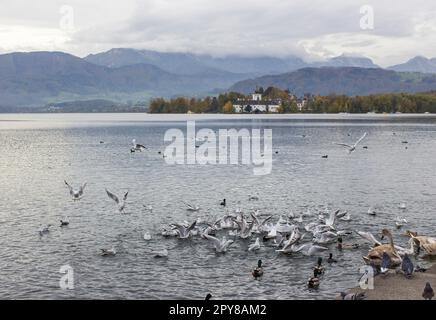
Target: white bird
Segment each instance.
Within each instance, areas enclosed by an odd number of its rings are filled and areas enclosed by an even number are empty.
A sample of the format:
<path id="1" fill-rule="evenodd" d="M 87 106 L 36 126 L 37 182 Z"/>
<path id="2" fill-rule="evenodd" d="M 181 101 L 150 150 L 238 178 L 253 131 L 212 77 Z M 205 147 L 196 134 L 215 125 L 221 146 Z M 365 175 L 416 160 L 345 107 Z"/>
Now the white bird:
<path id="1" fill-rule="evenodd" d="M 326 247 L 315 245 L 310 245 L 308 249 L 304 254 L 308 256 L 312 256 L 317 255 L 322 252 L 328 250 L 328 248 Z"/>
<path id="2" fill-rule="evenodd" d="M 351 216 L 348 212 L 347 214 L 339 219 L 339 220 L 344 221 L 351 221 Z"/>
<path id="3" fill-rule="evenodd" d="M 341 218 L 347 215 L 348 213 L 348 211 L 339 212 L 341 211 L 339 209 L 336 213 L 336 218 L 340 219 Z"/>
<path id="4" fill-rule="evenodd" d="M 148 241 L 152 239 L 151 235 L 149 233 L 145 233 L 143 237 L 144 240 Z"/>
<path id="5" fill-rule="evenodd" d="M 175 224 L 174 223 L 173 228 L 177 233 L 180 239 L 186 239 L 190 237 L 191 235 L 191 231 L 195 228 L 197 221 L 194 221 L 191 225 L 187 226 L 186 226 L 179 224 Z"/>
<path id="6" fill-rule="evenodd" d="M 129 191 L 128 191 L 124 194 L 123 199 L 120 200 L 117 196 L 106 189 L 105 189 L 108 196 L 116 202 L 118 206 L 118 209 L 120 213 L 124 213 L 124 211 L 126 203 L 127 198 Z"/>
<path id="7" fill-rule="evenodd" d="M 185 204 L 187 212 L 188 211 L 193 211 L 193 212 L 201 210 L 200 209 L 200 207 L 196 205 L 193 205 L 183 201 L 184 205 Z"/>
<path id="8" fill-rule="evenodd" d="M 370 207 L 367 212 L 369 215 L 375 216 L 376 214 L 376 212 L 374 208 Z"/>
<path id="9" fill-rule="evenodd" d="M 292 233 L 288 240 L 283 243 L 283 249 L 285 250 L 292 245 L 296 243 L 300 240 L 302 236 L 298 228 L 295 228 Z"/>
<path id="10" fill-rule="evenodd" d="M 404 218 L 397 217 L 395 222 L 396 226 L 398 229 L 405 225 L 406 223 L 407 225 L 407 220 Z"/>
<path id="11" fill-rule="evenodd" d="M 228 248 L 234 241 L 232 240 L 227 240 L 225 236 L 220 240 L 218 238 L 211 236 L 207 234 L 202 234 L 204 235 L 202 236 L 208 240 L 212 241 L 213 244 L 217 253 L 222 253 L 226 252 Z"/>
<path id="12" fill-rule="evenodd" d="M 69 189 L 70 194 L 73 200 L 80 200 L 83 195 L 84 190 L 87 184 L 88 183 L 84 183 L 81 187 L 80 185 L 79 189 L 75 189 L 67 183 L 68 182 L 64 180 L 65 183 Z"/>
<path id="13" fill-rule="evenodd" d="M 400 203 L 399 205 L 399 209 L 405 210 L 407 208 L 406 203 Z"/>
<path id="14" fill-rule="evenodd" d="M 138 151 L 142 152 L 143 150 L 147 149 L 144 145 L 140 144 L 138 144 L 136 143 L 136 139 L 133 139 L 132 141 L 132 145 L 131 152 L 135 152 Z"/>
<path id="15" fill-rule="evenodd" d="M 300 246 L 296 246 L 298 245 L 294 244 L 290 246 L 289 246 L 285 249 L 286 248 L 279 249 L 281 250 L 276 250 L 276 252 L 285 253 L 283 254 L 296 253 L 301 251 L 308 246 L 306 244 Z"/>
<path id="16" fill-rule="evenodd" d="M 101 251 L 101 255 L 104 256 L 115 256 L 117 252 L 114 246 L 113 245 L 111 249 L 100 249 Z"/>
<path id="17" fill-rule="evenodd" d="M 302 223 L 303 221 L 303 215 L 302 214 L 298 217 L 300 218 L 295 218 L 294 221 L 298 223 Z"/>
<path id="18" fill-rule="evenodd" d="M 163 258 L 168 256 L 168 251 L 167 249 L 163 249 L 163 250 L 153 252 L 155 258 Z"/>
<path id="19" fill-rule="evenodd" d="M 325 224 L 330 227 L 333 228 L 334 228 L 334 225 L 337 213 L 339 212 L 339 210 L 335 212 L 331 212 L 328 218 L 326 219 Z"/>
<path id="20" fill-rule="evenodd" d="M 151 205 L 145 205 L 143 204 L 144 209 L 150 212 L 153 212 L 153 206 Z"/>
<path id="21" fill-rule="evenodd" d="M 381 245 L 381 242 L 379 241 L 369 232 L 356 231 L 357 234 L 369 242 L 373 245 L 377 245 L 377 246 Z"/>
<path id="22" fill-rule="evenodd" d="M 365 132 L 361 138 L 354 144 L 353 145 L 349 145 L 344 143 L 336 143 L 334 144 L 342 146 L 346 148 L 347 148 L 349 153 L 352 153 L 356 148 L 359 143 L 366 137 L 367 133 Z"/>
<path id="23" fill-rule="evenodd" d="M 50 230 L 49 230 L 52 225 L 50 224 L 49 224 L 45 226 L 40 226 L 40 227 L 38 231 L 41 237 L 42 236 L 45 234 L 49 233 Z"/>
<path id="24" fill-rule="evenodd" d="M 255 243 L 250 245 L 248 249 L 248 251 L 256 251 L 260 249 L 261 247 L 259 238 L 256 238 L 256 239 Z"/>

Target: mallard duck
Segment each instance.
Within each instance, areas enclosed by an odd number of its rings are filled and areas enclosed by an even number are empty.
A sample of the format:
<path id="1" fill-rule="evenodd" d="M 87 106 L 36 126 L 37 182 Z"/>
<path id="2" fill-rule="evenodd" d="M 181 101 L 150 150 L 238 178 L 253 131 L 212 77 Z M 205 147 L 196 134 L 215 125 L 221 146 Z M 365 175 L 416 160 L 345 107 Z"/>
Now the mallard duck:
<path id="1" fill-rule="evenodd" d="M 317 261 L 317 265 L 315 266 L 314 270 L 317 270 L 317 273 L 320 275 L 324 274 L 325 269 L 322 265 L 322 259 L 320 256 Z"/>
<path id="2" fill-rule="evenodd" d="M 383 228 L 382 233 L 382 237 L 388 237 L 390 242 L 389 244 L 385 244 L 379 245 L 369 250 L 367 257 L 363 257 L 365 263 L 374 265 L 375 266 L 381 266 L 383 255 L 385 252 L 391 260 L 391 267 L 399 266 L 402 260 L 400 256 L 397 252 L 395 248 L 393 240 L 392 235 L 389 230 Z"/>
<path id="3" fill-rule="evenodd" d="M 252 273 L 253 277 L 256 278 L 262 277 L 264 272 L 263 271 L 262 264 L 262 260 L 258 260 L 258 267 L 253 270 Z"/>
<path id="4" fill-rule="evenodd" d="M 338 250 L 347 249 L 355 249 L 359 248 L 359 245 L 357 243 L 349 245 L 345 244 L 343 244 L 343 240 L 342 237 L 338 237 L 337 244 L 337 248 Z"/>
<path id="5" fill-rule="evenodd" d="M 415 232 L 409 231 L 409 230 L 405 233 L 409 236 L 410 236 L 414 243 L 418 248 L 418 254 L 421 249 L 424 249 L 427 255 L 432 256 L 436 255 L 436 238 L 425 236 L 420 236 Z"/>
<path id="6" fill-rule="evenodd" d="M 318 272 L 315 268 L 314 272 L 313 277 L 309 278 L 307 285 L 308 285 L 308 288 L 315 289 L 319 287 L 320 283 L 320 281 L 318 277 Z"/>
<path id="7" fill-rule="evenodd" d="M 212 296 L 210 293 L 208 293 L 205 298 L 206 302 L 207 301 L 211 300 Z"/>
<path id="8" fill-rule="evenodd" d="M 331 253 L 329 253 L 329 258 L 327 260 L 328 263 L 337 263 L 337 260 L 333 258 L 333 254 Z"/>
<path id="9" fill-rule="evenodd" d="M 221 201 L 220 205 L 222 206 L 226 206 L 226 199 L 223 199 L 223 201 Z"/>

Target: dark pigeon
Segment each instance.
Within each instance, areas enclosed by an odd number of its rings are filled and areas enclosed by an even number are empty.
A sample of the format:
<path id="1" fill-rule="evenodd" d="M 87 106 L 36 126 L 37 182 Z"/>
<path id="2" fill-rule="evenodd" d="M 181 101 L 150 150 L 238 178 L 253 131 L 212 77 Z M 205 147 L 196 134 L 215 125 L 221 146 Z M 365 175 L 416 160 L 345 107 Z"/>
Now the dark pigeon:
<path id="1" fill-rule="evenodd" d="M 381 273 L 383 273 L 383 274 L 387 272 L 391 265 L 391 259 L 387 253 L 385 251 L 383 254 L 381 265 Z"/>
<path id="2" fill-rule="evenodd" d="M 403 259 L 402 263 L 401 268 L 403 272 L 407 278 L 411 278 L 414 270 L 414 266 L 408 255 L 406 254 Z"/>
<path id="3" fill-rule="evenodd" d="M 434 292 L 429 282 L 427 282 L 423 292 L 422 297 L 426 300 L 431 300 L 434 296 Z"/>

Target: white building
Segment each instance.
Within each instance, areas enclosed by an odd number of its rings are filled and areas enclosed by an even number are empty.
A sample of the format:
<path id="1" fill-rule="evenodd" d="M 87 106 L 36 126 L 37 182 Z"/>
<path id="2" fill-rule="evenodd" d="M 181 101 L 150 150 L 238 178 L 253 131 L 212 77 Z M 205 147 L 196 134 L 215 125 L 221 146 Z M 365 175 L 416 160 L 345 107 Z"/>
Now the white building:
<path id="1" fill-rule="evenodd" d="M 239 99 L 234 102 L 233 106 L 236 113 L 267 113 L 265 112 L 275 113 L 279 112 L 279 108 L 281 107 L 281 100 L 278 99 L 274 100 L 264 100 L 262 97 L 262 93 L 256 90 L 252 95 L 252 99 Z"/>

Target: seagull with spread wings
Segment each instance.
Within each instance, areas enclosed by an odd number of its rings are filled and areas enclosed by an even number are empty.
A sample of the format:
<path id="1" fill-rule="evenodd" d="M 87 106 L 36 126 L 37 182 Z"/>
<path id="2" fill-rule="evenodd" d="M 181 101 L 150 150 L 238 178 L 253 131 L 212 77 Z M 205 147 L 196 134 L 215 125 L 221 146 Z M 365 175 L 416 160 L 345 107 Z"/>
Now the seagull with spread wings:
<path id="1" fill-rule="evenodd" d="M 88 183 L 84 183 L 81 187 L 80 185 L 79 189 L 74 189 L 68 182 L 64 180 L 64 182 L 69 189 L 70 194 L 73 200 L 75 201 L 80 200 L 83 195 L 84 190 L 87 184 Z"/>
<path id="2" fill-rule="evenodd" d="M 118 199 L 120 198 L 114 194 L 106 189 L 106 194 L 107 192 L 108 197 L 115 201 L 118 206 L 118 209 L 120 213 L 124 213 L 126 202 L 129 191 L 127 191 L 124 195 L 122 199 Z"/>
<path id="3" fill-rule="evenodd" d="M 350 153 L 351 153 L 356 150 L 357 145 L 367 136 L 367 135 L 366 131 L 363 135 L 355 144 L 351 145 L 343 143 L 334 143 L 334 144 L 342 146 L 349 150 L 347 151 Z"/>

